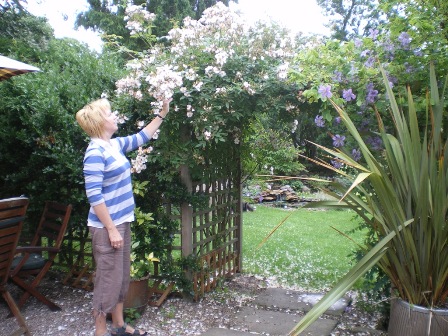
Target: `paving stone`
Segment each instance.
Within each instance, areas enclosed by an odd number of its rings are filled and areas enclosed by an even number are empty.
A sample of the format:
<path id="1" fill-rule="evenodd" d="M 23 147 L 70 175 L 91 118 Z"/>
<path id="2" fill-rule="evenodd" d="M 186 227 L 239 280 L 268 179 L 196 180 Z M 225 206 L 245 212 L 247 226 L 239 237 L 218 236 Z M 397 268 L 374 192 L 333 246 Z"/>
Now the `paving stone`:
<path id="1" fill-rule="evenodd" d="M 253 336 L 257 334 L 255 334 L 250 332 L 246 332 L 233 330 L 221 328 L 213 328 L 200 335 L 203 336 Z"/>
<path id="2" fill-rule="evenodd" d="M 251 307 L 242 307 L 236 316 L 235 325 L 246 331 L 242 331 L 219 328 L 210 329 L 200 336 L 242 336 L 257 335 L 286 336 L 303 317 L 302 314 L 298 315 L 294 313 L 298 311 L 306 313 L 322 298 L 323 294 L 307 293 L 278 288 L 268 288 L 255 298 Z M 320 318 L 308 327 L 301 335 L 306 336 L 327 336 L 331 334 L 338 322 L 337 318 L 342 314 L 347 306 L 350 302 L 349 298 L 344 297 L 334 304 L 326 313 L 336 319 L 328 318 Z M 283 310 L 276 310 L 271 308 L 277 308 Z"/>
<path id="3" fill-rule="evenodd" d="M 253 301 L 254 304 L 265 307 L 273 307 L 285 309 L 298 310 L 308 312 L 323 296 L 324 294 L 306 293 L 279 288 L 268 288 Z M 350 298 L 344 297 L 340 299 L 325 312 L 330 315 L 340 316 L 350 302 Z"/>
<path id="4" fill-rule="evenodd" d="M 240 324 L 242 326 L 250 332 L 268 334 L 272 336 L 280 336 L 287 335 L 301 319 L 303 317 L 297 315 L 284 312 L 264 310 L 251 307 L 243 307 L 236 317 Z M 337 323 L 337 320 L 325 319 L 318 319 L 304 331 L 303 335 L 316 336 L 330 335 Z"/>

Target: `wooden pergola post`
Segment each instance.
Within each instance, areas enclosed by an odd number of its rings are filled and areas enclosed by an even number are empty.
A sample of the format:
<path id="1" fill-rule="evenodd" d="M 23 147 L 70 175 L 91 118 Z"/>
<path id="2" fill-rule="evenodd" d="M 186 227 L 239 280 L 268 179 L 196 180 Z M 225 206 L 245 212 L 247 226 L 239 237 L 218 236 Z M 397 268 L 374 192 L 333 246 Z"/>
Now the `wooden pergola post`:
<path id="1" fill-rule="evenodd" d="M 238 165 L 237 176 L 234 182 L 237 184 L 238 196 L 238 205 L 237 207 L 238 215 L 236 219 L 236 224 L 238 229 L 236 231 L 236 236 L 237 240 L 236 244 L 235 249 L 238 253 L 238 272 L 242 272 L 242 252 L 243 240 L 242 242 L 243 234 L 243 218 L 242 213 L 243 215 L 242 180 L 242 170 L 241 159 L 242 158 L 238 157 Z"/>
<path id="2" fill-rule="evenodd" d="M 189 204 L 184 202 L 181 206 L 181 244 L 182 256 L 186 257 L 192 254 L 193 250 L 192 240 L 192 231 L 193 211 L 193 207 Z M 187 165 L 182 165 L 180 169 L 181 180 L 185 185 L 189 193 L 192 193 L 192 185 L 191 176 Z"/>

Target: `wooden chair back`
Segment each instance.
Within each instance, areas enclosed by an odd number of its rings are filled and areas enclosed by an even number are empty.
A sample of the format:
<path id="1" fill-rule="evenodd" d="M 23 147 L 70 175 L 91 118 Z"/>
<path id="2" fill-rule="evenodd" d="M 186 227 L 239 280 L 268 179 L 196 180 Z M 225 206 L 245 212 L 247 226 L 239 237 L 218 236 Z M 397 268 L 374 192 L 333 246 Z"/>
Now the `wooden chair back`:
<path id="1" fill-rule="evenodd" d="M 1 286 L 5 285 L 8 280 L 9 271 L 15 252 L 25 216 L 29 202 L 28 198 L 11 198 L 0 200 L 0 284 Z"/>
<path id="2" fill-rule="evenodd" d="M 67 205 L 52 201 L 47 201 L 45 204 L 44 210 L 42 215 L 36 232 L 30 245 L 33 246 L 50 246 L 60 250 L 67 229 L 72 209 L 72 205 Z"/>
<path id="3" fill-rule="evenodd" d="M 16 335 L 20 335 L 22 334 L 31 335 L 23 317 L 14 300 L 7 289 L 6 284 L 8 280 L 10 268 L 15 254 L 23 223 L 29 202 L 27 198 L 21 197 L 0 200 L 0 291 L 2 296 L 5 300 L 13 315 L 15 316 L 20 328 L 12 334 Z"/>
<path id="4" fill-rule="evenodd" d="M 67 205 L 51 201 L 47 201 L 36 231 L 30 246 L 21 246 L 17 247 L 16 252 L 22 255 L 17 261 L 11 270 L 10 277 L 14 283 L 20 287 L 25 291 L 20 298 L 18 305 L 20 309 L 31 295 L 32 295 L 45 304 L 53 311 L 62 309 L 47 298 L 36 289 L 52 265 L 56 257 L 60 250 L 68 225 L 72 209 L 72 205 Z"/>

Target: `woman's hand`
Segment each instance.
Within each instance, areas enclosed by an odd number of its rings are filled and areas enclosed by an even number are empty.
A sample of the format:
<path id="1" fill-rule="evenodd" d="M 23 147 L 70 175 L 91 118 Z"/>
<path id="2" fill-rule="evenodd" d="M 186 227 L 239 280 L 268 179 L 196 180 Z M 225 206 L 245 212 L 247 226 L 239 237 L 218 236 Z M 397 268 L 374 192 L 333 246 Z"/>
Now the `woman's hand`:
<path id="1" fill-rule="evenodd" d="M 93 207 L 95 213 L 98 217 L 108 232 L 110 243 L 113 248 L 119 248 L 123 246 L 123 239 L 121 235 L 113 223 L 107 208 L 104 202 Z"/>
<path id="2" fill-rule="evenodd" d="M 149 124 L 145 126 L 144 130 L 150 140 L 154 134 L 158 129 L 162 123 L 164 118 L 168 114 L 169 110 L 169 104 L 172 100 L 172 98 L 170 98 L 163 101 L 162 109 L 161 109 L 160 113 L 158 113 L 157 117 L 153 118 L 153 119 Z"/>
<path id="3" fill-rule="evenodd" d="M 115 248 L 119 248 L 123 247 L 123 239 L 121 235 L 115 226 L 113 228 L 109 229 L 108 230 L 109 237 L 111 244 L 112 247 Z"/>
<path id="4" fill-rule="evenodd" d="M 172 100 L 172 98 L 170 98 L 163 101 L 162 109 L 160 113 L 160 114 L 164 119 L 167 114 L 168 114 L 169 110 L 169 105 Z"/>

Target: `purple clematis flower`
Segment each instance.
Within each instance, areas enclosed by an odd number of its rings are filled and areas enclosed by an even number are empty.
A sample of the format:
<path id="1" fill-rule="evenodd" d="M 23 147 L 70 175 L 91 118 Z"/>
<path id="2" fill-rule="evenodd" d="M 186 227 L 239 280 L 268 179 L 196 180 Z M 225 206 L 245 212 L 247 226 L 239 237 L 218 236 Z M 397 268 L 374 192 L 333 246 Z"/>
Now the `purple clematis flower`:
<path id="1" fill-rule="evenodd" d="M 370 145 L 373 150 L 378 150 L 382 149 L 382 139 L 379 137 L 370 137 L 366 139 L 366 143 Z"/>
<path id="2" fill-rule="evenodd" d="M 405 49 L 409 49 L 410 43 L 411 41 L 409 33 L 403 32 L 398 36 L 398 40 L 401 44 L 401 46 Z"/>
<path id="3" fill-rule="evenodd" d="M 360 54 L 361 57 L 366 57 L 370 55 L 371 51 L 372 50 L 366 49 L 368 50 L 363 50 Z"/>
<path id="4" fill-rule="evenodd" d="M 370 28 L 369 31 L 369 36 L 372 40 L 376 40 L 378 36 L 379 32 L 377 29 Z"/>
<path id="5" fill-rule="evenodd" d="M 351 153 L 352 154 L 352 158 L 356 161 L 359 161 L 361 157 L 361 153 L 359 149 L 353 149 Z"/>
<path id="6" fill-rule="evenodd" d="M 372 68 L 375 62 L 375 58 L 373 57 L 369 57 L 364 64 L 367 68 Z"/>
<path id="7" fill-rule="evenodd" d="M 340 124 L 341 120 L 341 117 L 337 116 L 339 117 L 335 117 L 334 120 L 334 124 Z"/>
<path id="8" fill-rule="evenodd" d="M 367 92 L 366 101 L 368 104 L 372 104 L 374 103 L 376 98 L 378 95 L 378 91 L 374 89 L 373 83 L 368 83 L 366 89 L 367 87 Z"/>
<path id="9" fill-rule="evenodd" d="M 323 116 L 317 115 L 319 116 L 316 116 L 314 121 L 317 127 L 324 127 L 325 125 L 325 119 L 324 121 Z"/>
<path id="10" fill-rule="evenodd" d="M 324 100 L 326 98 L 331 98 L 332 96 L 331 90 L 331 86 L 329 85 L 321 85 L 318 90 L 318 92 Z"/>
<path id="11" fill-rule="evenodd" d="M 348 102 L 355 99 L 356 97 L 357 96 L 353 93 L 351 88 L 350 88 L 346 90 L 343 90 L 343 95 L 342 95 L 344 99 Z"/>
<path id="12" fill-rule="evenodd" d="M 341 168 L 343 164 L 338 160 L 331 160 L 331 163 L 336 169 L 340 169 Z"/>
<path id="13" fill-rule="evenodd" d="M 334 73 L 333 80 L 339 83 L 340 82 L 342 81 L 342 74 L 343 76 L 342 72 L 338 71 L 334 71 Z"/>
<path id="14" fill-rule="evenodd" d="M 337 147 L 341 147 L 344 146 L 345 136 L 337 134 L 332 137 L 333 142 L 333 146 Z"/>

